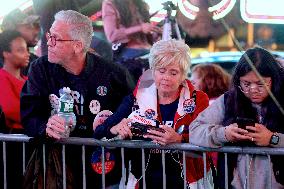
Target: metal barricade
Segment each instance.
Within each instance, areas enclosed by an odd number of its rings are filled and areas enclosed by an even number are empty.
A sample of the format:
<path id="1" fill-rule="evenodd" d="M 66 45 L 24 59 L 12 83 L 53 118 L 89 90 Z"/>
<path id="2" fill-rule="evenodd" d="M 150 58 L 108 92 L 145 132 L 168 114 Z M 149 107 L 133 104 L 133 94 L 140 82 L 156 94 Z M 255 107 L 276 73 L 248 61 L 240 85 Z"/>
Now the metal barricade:
<path id="1" fill-rule="evenodd" d="M 163 179 L 163 188 L 166 189 L 165 156 L 165 150 L 177 150 L 182 151 L 184 189 L 188 188 L 187 187 L 186 176 L 186 153 L 191 152 L 201 152 L 202 154 L 204 165 L 204 176 L 206 179 L 206 152 L 217 152 L 225 154 L 225 188 L 228 189 L 229 187 L 228 178 L 227 153 L 249 154 L 264 155 L 268 156 L 268 160 L 270 161 L 270 155 L 284 155 L 284 148 L 255 147 L 232 147 L 212 148 L 208 148 L 200 147 L 189 144 L 184 143 L 180 144 L 173 144 L 165 146 L 161 146 L 155 143 L 147 141 L 115 140 L 117 141 L 102 141 L 90 138 L 81 138 L 72 137 L 58 141 L 57 143 L 62 144 L 62 151 L 63 173 L 63 188 L 66 189 L 66 184 L 65 149 L 65 145 L 80 145 L 82 148 L 82 165 L 83 169 L 82 178 L 83 181 L 82 186 L 83 189 L 86 189 L 86 184 L 88 181 L 86 178 L 85 146 L 100 146 L 102 149 L 102 154 L 104 154 L 104 149 L 110 147 L 114 147 L 121 148 L 122 168 L 122 178 L 123 184 L 126 180 L 125 157 L 125 148 L 137 148 L 141 149 L 142 153 L 142 170 L 143 188 L 146 188 L 145 171 L 146 164 L 145 155 L 145 149 L 158 149 L 162 150 Z M 31 138 L 25 135 L 11 134 L 0 134 L 0 140 L 2 143 L 3 148 L 2 152 L 3 156 L 3 170 L 1 170 L 3 174 L 3 188 L 6 189 L 7 187 L 7 179 L 6 175 L 7 169 L 6 148 L 6 144 L 10 142 L 17 142 L 22 143 L 23 150 L 23 154 L 22 158 L 23 162 L 22 171 L 24 174 L 27 162 L 26 161 L 26 155 L 25 146 Z M 106 188 L 105 177 L 105 169 L 104 171 L 105 158 L 106 157 L 102 156 L 102 188 Z M 45 144 L 43 144 L 43 163 L 44 161 L 43 169 L 45 175 L 46 168 L 45 161 Z M 245 188 L 250 188 L 247 184 Z M 247 167 L 249 163 L 247 160 Z M 274 174 L 271 171 L 270 174 Z M 249 180 L 249 177 L 246 179 Z M 125 188 L 125 185 L 122 186 Z"/>

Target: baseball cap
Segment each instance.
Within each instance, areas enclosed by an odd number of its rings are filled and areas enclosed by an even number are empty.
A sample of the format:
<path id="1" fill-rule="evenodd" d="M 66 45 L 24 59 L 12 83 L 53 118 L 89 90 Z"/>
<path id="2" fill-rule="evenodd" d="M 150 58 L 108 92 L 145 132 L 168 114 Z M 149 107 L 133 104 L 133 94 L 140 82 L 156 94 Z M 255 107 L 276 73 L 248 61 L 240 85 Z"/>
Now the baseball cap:
<path id="1" fill-rule="evenodd" d="M 16 9 L 12 11 L 5 16 L 2 23 L 2 26 L 1 26 L 3 30 L 15 30 L 18 24 L 19 25 L 29 24 L 33 26 L 35 25 L 39 25 L 39 21 L 40 17 L 37 15 L 28 15 L 23 12 L 19 9 Z"/>

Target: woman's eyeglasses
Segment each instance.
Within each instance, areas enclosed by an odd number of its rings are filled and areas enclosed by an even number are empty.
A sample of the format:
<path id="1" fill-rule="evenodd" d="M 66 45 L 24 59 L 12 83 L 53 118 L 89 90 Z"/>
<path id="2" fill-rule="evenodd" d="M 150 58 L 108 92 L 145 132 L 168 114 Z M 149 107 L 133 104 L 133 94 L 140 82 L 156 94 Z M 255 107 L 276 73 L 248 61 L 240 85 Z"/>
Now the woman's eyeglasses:
<path id="1" fill-rule="evenodd" d="M 255 92 L 259 93 L 263 93 L 267 91 L 266 87 L 270 86 L 271 82 L 271 80 L 268 81 L 265 81 L 265 85 L 264 83 L 256 82 L 254 82 L 240 81 L 239 89 L 244 93 L 247 94 L 253 90 L 254 88 Z"/>
<path id="2" fill-rule="evenodd" d="M 51 46 L 55 46 L 56 44 L 56 42 L 65 42 L 72 41 L 76 41 L 78 40 L 66 39 L 56 39 L 56 37 L 52 35 L 48 32 L 46 34 L 46 38 L 48 42 L 50 39 L 51 45 Z"/>

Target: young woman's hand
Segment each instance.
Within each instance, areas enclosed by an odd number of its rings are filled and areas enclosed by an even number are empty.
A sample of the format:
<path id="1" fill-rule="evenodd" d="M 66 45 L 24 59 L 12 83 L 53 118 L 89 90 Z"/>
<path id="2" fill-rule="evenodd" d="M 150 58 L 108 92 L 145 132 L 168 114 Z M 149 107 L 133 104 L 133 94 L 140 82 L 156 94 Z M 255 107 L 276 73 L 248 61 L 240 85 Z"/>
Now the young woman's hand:
<path id="1" fill-rule="evenodd" d="M 252 138 L 248 136 L 247 137 L 248 132 L 247 130 L 239 128 L 237 124 L 238 123 L 235 123 L 231 124 L 229 126 L 225 127 L 225 135 L 226 139 L 230 142 L 242 141 L 246 140 L 250 140 Z"/>
<path id="2" fill-rule="evenodd" d="M 273 132 L 272 132 L 263 125 L 261 124 L 256 123 L 255 126 L 246 126 L 246 128 L 248 131 L 247 137 L 248 136 L 249 136 L 252 142 L 259 146 L 268 146 L 270 143 L 271 136 L 273 135 Z"/>
<path id="3" fill-rule="evenodd" d="M 161 33 L 161 28 L 158 27 L 150 23 L 143 23 L 142 25 L 141 23 L 142 32 L 146 34 L 152 33 L 154 32 Z"/>

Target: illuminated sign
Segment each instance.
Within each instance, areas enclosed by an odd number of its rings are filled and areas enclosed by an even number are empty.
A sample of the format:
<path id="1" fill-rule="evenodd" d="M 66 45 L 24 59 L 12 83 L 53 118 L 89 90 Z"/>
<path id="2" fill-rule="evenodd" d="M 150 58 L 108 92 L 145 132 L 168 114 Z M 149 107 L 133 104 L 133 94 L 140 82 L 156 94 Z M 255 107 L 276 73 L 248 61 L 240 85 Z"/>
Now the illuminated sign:
<path id="1" fill-rule="evenodd" d="M 261 0 L 263 1 L 257 0 L 241 0 L 240 3 L 240 7 L 242 19 L 250 23 L 263 23 L 280 24 L 284 24 L 284 17 L 283 4 L 283 0 L 271 0 L 267 1 Z"/>
<path id="2" fill-rule="evenodd" d="M 236 2 L 236 0 L 221 0 L 220 2 L 213 6 L 210 6 L 208 9 L 209 12 L 212 13 L 212 18 L 215 20 L 222 18 L 228 14 L 232 9 L 234 6 Z M 178 6 L 181 12 L 188 18 L 194 20 L 196 17 L 199 11 L 199 7 L 195 6 L 192 4 L 187 0 L 179 0 L 178 2 Z"/>
<path id="3" fill-rule="evenodd" d="M 188 18 L 194 20 L 196 17 L 199 11 L 199 8 L 191 4 L 189 1 L 185 0 L 179 0 L 178 2 L 178 6 L 182 14 L 183 14 Z"/>
<path id="4" fill-rule="evenodd" d="M 224 0 L 222 1 L 217 4 L 213 6 L 208 8 L 208 11 L 213 13 L 212 19 L 213 18 L 215 20 L 222 18 L 228 14 L 233 8 L 236 2 L 236 0 Z"/>

